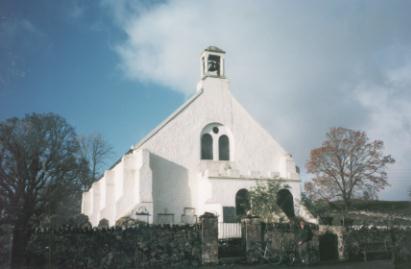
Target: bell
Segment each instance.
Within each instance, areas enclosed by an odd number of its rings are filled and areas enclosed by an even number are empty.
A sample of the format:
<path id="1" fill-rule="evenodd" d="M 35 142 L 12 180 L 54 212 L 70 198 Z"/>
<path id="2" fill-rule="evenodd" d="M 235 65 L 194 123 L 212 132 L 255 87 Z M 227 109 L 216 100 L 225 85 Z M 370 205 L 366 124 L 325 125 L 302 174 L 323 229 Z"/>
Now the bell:
<path id="1" fill-rule="evenodd" d="M 208 64 L 208 71 L 213 72 L 213 71 L 217 71 L 218 69 L 218 62 L 212 59 L 209 59 Z"/>

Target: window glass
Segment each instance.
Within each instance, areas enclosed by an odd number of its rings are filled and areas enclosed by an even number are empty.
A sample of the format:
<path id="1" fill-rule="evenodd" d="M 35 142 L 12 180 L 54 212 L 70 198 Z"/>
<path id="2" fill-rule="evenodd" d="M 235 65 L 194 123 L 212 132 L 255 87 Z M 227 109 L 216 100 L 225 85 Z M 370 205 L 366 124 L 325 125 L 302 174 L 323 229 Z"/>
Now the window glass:
<path id="1" fill-rule="evenodd" d="M 206 160 L 212 160 L 213 158 L 213 143 L 212 138 L 210 134 L 203 134 L 201 138 L 201 159 Z"/>
<path id="2" fill-rule="evenodd" d="M 227 136 L 226 135 L 222 135 L 219 139 L 219 160 L 228 160 L 230 159 L 229 148 L 229 140 Z"/>

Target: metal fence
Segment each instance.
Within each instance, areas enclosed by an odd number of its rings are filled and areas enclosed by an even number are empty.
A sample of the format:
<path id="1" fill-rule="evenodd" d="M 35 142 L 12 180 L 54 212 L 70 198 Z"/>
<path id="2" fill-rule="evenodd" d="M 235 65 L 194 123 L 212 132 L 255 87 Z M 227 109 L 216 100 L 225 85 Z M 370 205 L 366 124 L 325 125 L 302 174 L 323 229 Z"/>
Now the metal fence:
<path id="1" fill-rule="evenodd" d="M 237 238 L 241 238 L 241 223 L 218 223 L 218 239 L 224 239 Z"/>

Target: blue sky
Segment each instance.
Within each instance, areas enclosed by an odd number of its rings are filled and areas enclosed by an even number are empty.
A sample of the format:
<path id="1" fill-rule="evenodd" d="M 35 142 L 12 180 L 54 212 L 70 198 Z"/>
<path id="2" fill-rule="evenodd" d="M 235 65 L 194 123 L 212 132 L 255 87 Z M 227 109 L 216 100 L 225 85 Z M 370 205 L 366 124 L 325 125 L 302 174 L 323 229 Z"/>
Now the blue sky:
<path id="1" fill-rule="evenodd" d="M 22 116 L 27 113 L 36 112 L 55 112 L 66 118 L 76 129 L 79 134 L 100 133 L 115 147 L 114 159 L 118 158 L 146 133 L 184 101 L 184 96 L 159 85 L 145 82 L 131 81 L 126 78 L 119 66 L 119 59 L 114 49 L 115 44 L 125 38 L 122 30 L 115 25 L 107 9 L 96 1 L 62 1 L 31 1 L 2 1 L 0 5 L 0 114 L 1 120 L 14 116 Z"/>
<path id="2" fill-rule="evenodd" d="M 303 168 L 311 149 L 320 145 L 328 128 L 339 126 L 366 131 L 372 139 L 383 139 L 387 153 L 391 153 L 398 162 L 389 169 L 389 181 L 392 187 L 380 194 L 383 199 L 407 199 L 407 191 L 411 186 L 411 165 L 408 160 L 411 153 L 411 30 L 411 1 L 270 1 L 230 0 L 190 1 L 72 0 L 63 1 L 43 0 L 34 1 L 0 0 L 0 120 L 33 112 L 55 112 L 66 118 L 76 129 L 79 134 L 101 133 L 115 148 L 114 161 L 179 106 L 189 96 L 195 92 L 196 83 L 199 79 L 199 53 L 210 44 L 216 45 L 227 51 L 227 70 L 233 94 L 245 107 L 295 158 L 299 166 Z M 310 178 L 303 170 L 303 180 Z"/>

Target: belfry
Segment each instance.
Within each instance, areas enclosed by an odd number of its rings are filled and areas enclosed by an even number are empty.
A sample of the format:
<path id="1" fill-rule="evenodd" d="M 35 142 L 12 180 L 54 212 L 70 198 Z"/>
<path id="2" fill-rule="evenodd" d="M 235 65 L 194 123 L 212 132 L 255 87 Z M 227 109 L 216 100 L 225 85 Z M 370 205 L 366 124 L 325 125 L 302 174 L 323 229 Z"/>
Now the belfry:
<path id="1" fill-rule="evenodd" d="M 194 95 L 125 154 L 87 191 L 83 193 L 82 206 L 82 213 L 88 215 L 92 224 L 96 226 L 103 217 L 113 226 L 118 219 L 127 216 L 135 219 L 144 216 L 141 221 L 159 224 L 187 224 L 196 222 L 197 217 L 205 212 L 210 212 L 218 216 L 220 222 L 238 222 L 248 209 L 247 203 L 248 191 L 259 183 L 280 180 L 282 187 L 281 196 L 287 197 L 287 210 L 283 211 L 288 215 L 303 215 L 306 219 L 309 214 L 300 203 L 300 177 L 292 156 L 264 129 L 252 117 L 231 94 L 226 72 L 225 51 L 211 45 L 202 52 L 200 59 L 201 77 Z"/>

